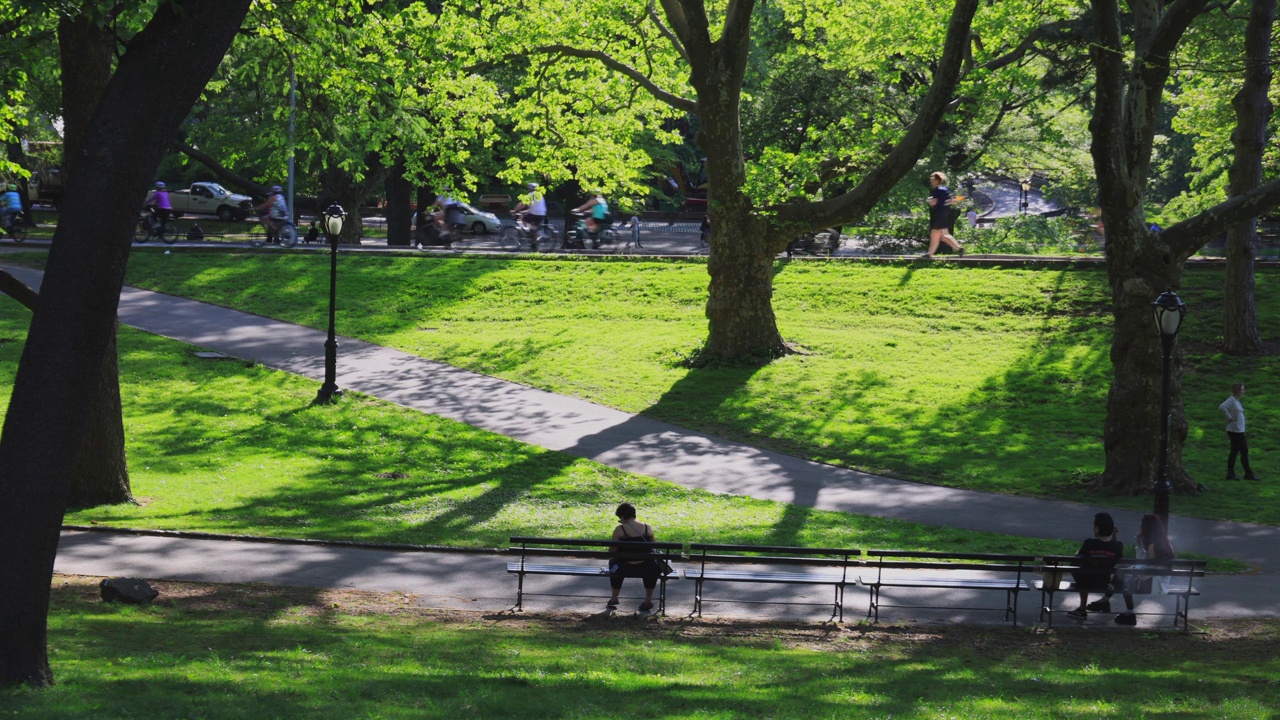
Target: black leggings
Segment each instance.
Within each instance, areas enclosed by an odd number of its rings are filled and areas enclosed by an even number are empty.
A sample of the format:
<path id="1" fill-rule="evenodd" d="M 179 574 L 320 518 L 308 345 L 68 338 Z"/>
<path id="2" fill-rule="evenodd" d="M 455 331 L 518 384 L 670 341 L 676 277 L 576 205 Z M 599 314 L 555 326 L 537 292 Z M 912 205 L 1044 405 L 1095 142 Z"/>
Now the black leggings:
<path id="1" fill-rule="evenodd" d="M 1237 455 L 1239 456 L 1244 473 L 1247 478 L 1252 478 L 1253 474 L 1249 463 L 1248 454 L 1248 447 L 1245 433 L 1238 433 L 1227 431 L 1230 443 L 1230 448 L 1228 460 L 1228 477 L 1233 477 L 1235 474 L 1235 467 Z"/>
<path id="2" fill-rule="evenodd" d="M 610 575 L 610 584 L 612 589 L 621 589 L 624 578 L 633 577 L 641 578 L 646 589 L 652 589 L 656 587 L 660 572 L 655 562 L 651 560 L 646 560 L 639 563 L 622 562 L 617 567 L 617 571 Z"/>

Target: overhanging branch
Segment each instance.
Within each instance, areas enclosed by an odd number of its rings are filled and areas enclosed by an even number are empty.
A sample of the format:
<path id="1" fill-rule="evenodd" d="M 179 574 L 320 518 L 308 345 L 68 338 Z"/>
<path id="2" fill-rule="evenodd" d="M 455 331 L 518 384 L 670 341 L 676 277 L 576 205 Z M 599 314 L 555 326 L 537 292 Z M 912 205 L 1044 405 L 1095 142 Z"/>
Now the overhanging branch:
<path id="1" fill-rule="evenodd" d="M 694 114 L 698 109 L 696 102 L 663 89 L 638 70 L 622 62 L 602 51 L 590 50 L 564 45 L 549 45 L 535 48 L 530 52 L 542 54 L 558 54 L 596 60 L 613 70 L 622 74 L 641 86 L 657 99 L 677 109 Z"/>
<path id="2" fill-rule="evenodd" d="M 1230 226 L 1253 218 L 1280 205 L 1280 180 L 1274 180 L 1250 191 L 1232 198 L 1163 230 L 1160 235 L 1168 247 L 1179 257 L 1188 257 L 1207 243 L 1214 233 Z"/>

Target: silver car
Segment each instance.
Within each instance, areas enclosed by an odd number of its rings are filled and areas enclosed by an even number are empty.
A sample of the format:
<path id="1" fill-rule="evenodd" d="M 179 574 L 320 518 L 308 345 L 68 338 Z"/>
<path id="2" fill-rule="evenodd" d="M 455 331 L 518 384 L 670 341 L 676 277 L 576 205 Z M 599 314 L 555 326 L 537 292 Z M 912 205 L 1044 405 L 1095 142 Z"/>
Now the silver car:
<path id="1" fill-rule="evenodd" d="M 477 235 L 499 231 L 502 226 L 501 222 L 495 214 L 479 210 L 465 203 L 457 204 L 458 215 L 457 224 Z"/>

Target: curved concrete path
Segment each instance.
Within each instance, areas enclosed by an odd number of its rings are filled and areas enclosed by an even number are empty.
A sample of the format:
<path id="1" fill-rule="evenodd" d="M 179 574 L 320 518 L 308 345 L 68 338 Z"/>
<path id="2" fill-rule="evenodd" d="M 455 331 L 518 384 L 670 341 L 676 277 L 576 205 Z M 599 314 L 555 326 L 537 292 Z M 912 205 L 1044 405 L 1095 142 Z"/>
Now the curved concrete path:
<path id="1" fill-rule="evenodd" d="M 432 413 L 533 444 L 587 458 L 628 471 L 714 492 L 745 495 L 808 507 L 1030 537 L 1079 538 L 1098 506 L 955 489 L 888 478 L 803 460 L 594 404 L 448 366 L 395 350 L 340 337 L 338 385 L 424 412 Z M 136 328 L 318 380 L 323 377 L 323 332 L 195 301 L 126 287 L 119 302 L 120 321 Z M 1243 560 L 1259 568 L 1260 574 L 1236 579 L 1246 585 L 1274 587 L 1280 571 L 1280 527 L 1172 516 L 1169 531 L 1178 549 Z M 1260 595 L 1248 602 L 1264 614 L 1280 615 L 1280 603 Z M 1111 509 L 1121 527 L 1137 528 L 1139 512 Z M 16 277 L 38 288 L 40 272 L 6 266 Z"/>

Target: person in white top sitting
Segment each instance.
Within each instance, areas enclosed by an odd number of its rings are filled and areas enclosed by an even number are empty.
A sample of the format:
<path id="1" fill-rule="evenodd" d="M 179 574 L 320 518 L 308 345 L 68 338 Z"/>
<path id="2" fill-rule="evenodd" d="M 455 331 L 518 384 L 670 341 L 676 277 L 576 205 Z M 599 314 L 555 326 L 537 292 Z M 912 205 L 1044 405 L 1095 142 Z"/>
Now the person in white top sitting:
<path id="1" fill-rule="evenodd" d="M 1246 421 L 1241 399 L 1245 393 L 1245 386 L 1241 383 L 1232 384 L 1232 394 L 1219 407 L 1226 419 L 1226 430 L 1230 443 L 1230 447 L 1227 466 L 1227 480 L 1236 480 L 1235 467 L 1237 455 L 1239 456 L 1246 480 L 1260 480 L 1254 474 L 1249 464 L 1246 434 Z"/>

